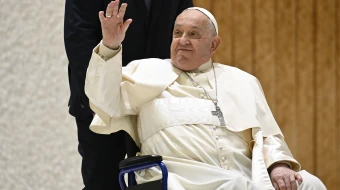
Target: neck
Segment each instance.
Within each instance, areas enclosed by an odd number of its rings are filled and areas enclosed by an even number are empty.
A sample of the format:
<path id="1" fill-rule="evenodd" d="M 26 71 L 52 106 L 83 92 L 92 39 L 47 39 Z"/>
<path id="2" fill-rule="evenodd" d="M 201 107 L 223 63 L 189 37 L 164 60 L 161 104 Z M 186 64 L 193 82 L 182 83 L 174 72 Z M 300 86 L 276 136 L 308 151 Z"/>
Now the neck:
<path id="1" fill-rule="evenodd" d="M 208 70 L 212 68 L 212 61 L 211 59 L 209 60 L 205 63 L 201 65 L 197 68 L 189 70 L 187 70 L 179 69 L 185 72 L 196 73 L 203 72 Z"/>

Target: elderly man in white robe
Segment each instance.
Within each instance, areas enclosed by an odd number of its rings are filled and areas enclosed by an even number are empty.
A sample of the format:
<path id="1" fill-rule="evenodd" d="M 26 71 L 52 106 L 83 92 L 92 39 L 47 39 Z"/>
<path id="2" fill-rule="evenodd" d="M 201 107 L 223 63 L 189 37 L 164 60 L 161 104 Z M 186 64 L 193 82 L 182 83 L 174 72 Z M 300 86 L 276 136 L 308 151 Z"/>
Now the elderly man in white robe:
<path id="1" fill-rule="evenodd" d="M 326 189 L 322 182 L 316 177 L 305 171 L 300 171 L 301 166 L 293 157 L 285 142 L 282 134 L 267 104 L 259 82 L 255 77 L 236 68 L 212 62 L 211 57 L 215 52 L 220 42 L 218 35 L 218 26 L 212 14 L 203 8 L 194 7 L 186 10 L 178 16 L 174 24 L 173 37 L 171 48 L 171 59 L 148 59 L 132 61 L 127 67 L 122 67 L 122 54 L 123 48 L 121 44 L 132 19 L 122 20 L 128 4 L 122 4 L 120 8 L 118 0 L 108 6 L 106 12 L 111 17 L 105 17 L 103 10 L 98 14 L 102 26 L 103 40 L 94 50 L 87 72 L 85 90 L 96 115 L 91 125 L 91 130 L 98 133 L 107 134 L 122 130 L 127 131 L 140 147 L 142 155 L 153 154 L 162 155 L 169 172 L 168 183 L 168 188 L 173 190 L 260 189 L 313 189 L 317 190 Z M 157 167 L 137 173 L 137 182 L 142 183 L 159 178 L 161 173 Z"/>

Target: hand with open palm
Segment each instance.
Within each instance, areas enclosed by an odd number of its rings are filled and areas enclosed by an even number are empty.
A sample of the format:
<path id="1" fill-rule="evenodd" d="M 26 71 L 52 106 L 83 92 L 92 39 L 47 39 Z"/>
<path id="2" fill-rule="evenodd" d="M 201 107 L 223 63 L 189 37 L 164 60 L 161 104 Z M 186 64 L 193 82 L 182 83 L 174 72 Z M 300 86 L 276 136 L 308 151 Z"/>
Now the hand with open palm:
<path id="1" fill-rule="evenodd" d="M 132 21 L 132 19 L 128 19 L 124 22 L 123 18 L 124 18 L 125 13 L 127 5 L 126 3 L 123 3 L 119 9 L 119 0 L 114 0 L 116 1 L 111 1 L 108 5 L 106 11 L 106 18 L 104 15 L 104 11 L 100 11 L 99 13 L 99 17 L 101 24 L 103 39 L 102 44 L 111 49 L 118 49 L 120 44 L 124 40 L 125 36 L 125 34 L 128 28 Z"/>

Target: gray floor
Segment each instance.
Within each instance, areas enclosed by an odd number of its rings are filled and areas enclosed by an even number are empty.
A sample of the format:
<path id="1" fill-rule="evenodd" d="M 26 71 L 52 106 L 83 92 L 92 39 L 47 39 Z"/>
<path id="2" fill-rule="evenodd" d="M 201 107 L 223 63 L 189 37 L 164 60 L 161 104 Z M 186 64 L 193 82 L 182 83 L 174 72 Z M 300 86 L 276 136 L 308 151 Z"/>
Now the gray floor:
<path id="1" fill-rule="evenodd" d="M 27 0 L 23 1 L 10 1 L 0 0 L 0 104 L 0 190 L 58 190 L 74 190 L 82 188 L 80 169 L 80 157 L 77 152 L 77 144 L 76 127 L 73 118 L 67 114 L 67 106 L 69 93 L 67 77 L 67 61 L 63 41 L 63 27 L 64 1 Z"/>

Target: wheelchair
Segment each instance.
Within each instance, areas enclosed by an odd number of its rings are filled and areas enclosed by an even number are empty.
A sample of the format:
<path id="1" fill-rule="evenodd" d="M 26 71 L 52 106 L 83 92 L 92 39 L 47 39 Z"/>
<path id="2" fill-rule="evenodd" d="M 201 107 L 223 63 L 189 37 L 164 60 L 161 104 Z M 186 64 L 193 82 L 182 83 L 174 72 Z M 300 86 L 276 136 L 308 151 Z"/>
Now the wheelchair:
<path id="1" fill-rule="evenodd" d="M 119 167 L 120 171 L 119 176 L 119 180 L 120 186 L 122 190 L 151 190 L 149 189 L 156 190 L 167 190 L 168 178 L 168 173 L 167 169 L 165 165 L 162 161 L 162 156 L 156 155 L 144 155 L 146 156 L 141 156 L 131 157 L 124 160 L 120 162 Z M 159 166 L 162 172 L 162 179 L 142 184 L 136 184 L 135 177 L 135 173 L 133 172 L 140 170 L 149 168 Z M 129 175 L 128 176 L 128 187 L 126 184 L 124 178 L 125 174 Z"/>

